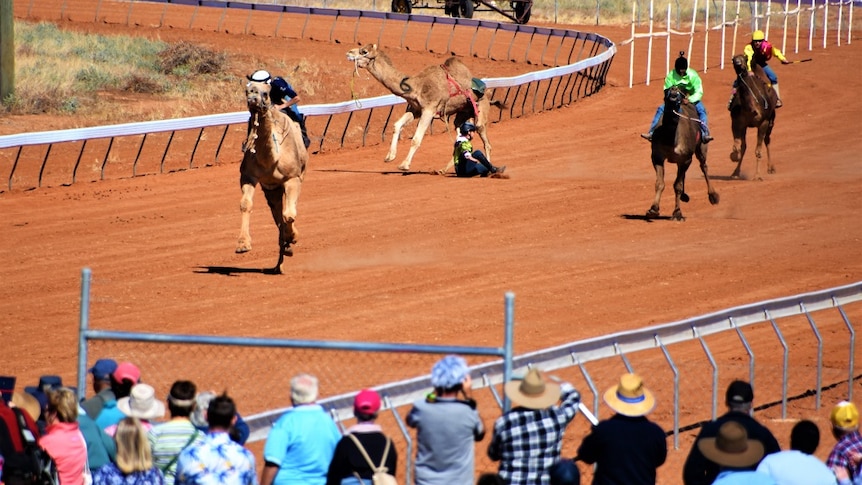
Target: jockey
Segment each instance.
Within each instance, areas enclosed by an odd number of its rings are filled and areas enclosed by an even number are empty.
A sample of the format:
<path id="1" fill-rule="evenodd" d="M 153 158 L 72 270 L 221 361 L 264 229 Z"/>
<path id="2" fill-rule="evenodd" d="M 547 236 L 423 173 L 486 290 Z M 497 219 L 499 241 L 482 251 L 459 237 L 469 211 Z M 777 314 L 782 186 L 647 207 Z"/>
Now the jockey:
<path id="1" fill-rule="evenodd" d="M 299 110 L 297 105 L 300 99 L 296 92 L 288 82 L 282 77 L 278 76 L 273 78 L 268 71 L 262 70 L 257 70 L 248 79 L 252 81 L 268 83 L 271 85 L 271 89 L 270 98 L 273 105 L 285 114 L 293 121 L 300 125 L 303 141 L 306 148 L 310 147 L 310 140 L 307 135 L 307 131 L 305 121 L 305 117 Z"/>
<path id="2" fill-rule="evenodd" d="M 696 109 L 701 122 L 702 138 L 702 143 L 708 143 L 714 139 L 710 134 L 708 126 L 708 119 L 706 109 L 701 101 L 704 93 L 701 79 L 695 70 L 689 68 L 687 59 L 684 56 L 684 52 L 680 52 L 680 56 L 675 61 L 674 69 L 667 74 L 664 85 L 664 91 L 676 85 L 688 96 L 688 102 L 692 104 Z M 647 140 L 652 142 L 652 136 L 660 121 L 664 113 L 664 104 L 661 104 L 658 108 L 648 132 L 640 135 Z"/>
<path id="3" fill-rule="evenodd" d="M 778 86 L 778 79 L 773 69 L 766 64 L 773 56 L 780 60 L 782 64 L 789 64 L 789 62 L 778 48 L 774 47 L 765 37 L 764 31 L 756 30 L 752 35 L 752 40 L 744 49 L 744 53 L 747 59 L 748 76 L 753 76 L 752 66 L 755 64 L 760 65 L 772 85 L 778 99 L 775 108 L 783 106 Z M 729 108 L 732 105 L 735 92 L 734 88 L 729 105 Z"/>

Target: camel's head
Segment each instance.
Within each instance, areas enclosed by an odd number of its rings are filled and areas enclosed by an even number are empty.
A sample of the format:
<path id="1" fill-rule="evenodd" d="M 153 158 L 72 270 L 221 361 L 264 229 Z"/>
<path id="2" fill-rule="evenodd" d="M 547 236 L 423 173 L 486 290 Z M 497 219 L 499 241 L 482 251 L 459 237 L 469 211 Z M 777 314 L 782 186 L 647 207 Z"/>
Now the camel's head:
<path id="1" fill-rule="evenodd" d="M 377 57 L 379 53 L 378 48 L 376 44 L 369 44 L 362 47 L 355 48 L 347 52 L 347 59 L 355 64 L 356 68 L 367 68 Z"/>
<path id="2" fill-rule="evenodd" d="M 270 94 L 271 86 L 269 82 L 250 81 L 246 85 L 246 95 L 248 108 L 250 112 L 265 112 L 270 108 L 271 104 Z"/>
<path id="3" fill-rule="evenodd" d="M 679 106 L 687 96 L 678 86 L 672 86 L 665 90 L 665 102 L 677 106 Z"/>
<path id="4" fill-rule="evenodd" d="M 734 69 L 737 74 L 745 74 L 747 70 L 747 64 L 745 55 L 739 54 L 732 57 L 732 62 Z"/>

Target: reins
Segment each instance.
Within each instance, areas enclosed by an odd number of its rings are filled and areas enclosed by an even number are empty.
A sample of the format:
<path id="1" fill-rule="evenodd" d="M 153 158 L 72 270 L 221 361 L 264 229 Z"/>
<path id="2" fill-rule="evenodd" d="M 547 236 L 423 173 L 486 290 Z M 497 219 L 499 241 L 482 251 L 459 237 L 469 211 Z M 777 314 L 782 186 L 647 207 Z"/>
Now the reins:
<path id="1" fill-rule="evenodd" d="M 749 76 L 740 74 L 737 75 L 740 81 L 746 88 L 753 98 L 761 103 L 764 110 L 768 109 L 769 105 L 769 99 L 765 96 L 760 96 L 749 84 Z"/>

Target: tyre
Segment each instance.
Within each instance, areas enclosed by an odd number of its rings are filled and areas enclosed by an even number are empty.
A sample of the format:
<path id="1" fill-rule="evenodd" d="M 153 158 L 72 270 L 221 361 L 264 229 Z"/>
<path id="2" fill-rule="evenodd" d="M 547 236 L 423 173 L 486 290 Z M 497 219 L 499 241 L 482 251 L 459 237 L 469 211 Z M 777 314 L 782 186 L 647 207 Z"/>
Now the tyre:
<path id="1" fill-rule="evenodd" d="M 512 3 L 515 15 L 519 24 L 526 24 L 529 20 L 531 15 L 532 1 L 517 1 Z"/>
<path id="2" fill-rule="evenodd" d="M 474 7 L 473 0 L 460 0 L 460 9 L 461 17 L 469 19 L 473 17 Z"/>
<path id="3" fill-rule="evenodd" d="M 412 11 L 412 5 L 410 0 L 392 0 L 391 9 L 392 13 L 397 13 L 410 14 Z"/>

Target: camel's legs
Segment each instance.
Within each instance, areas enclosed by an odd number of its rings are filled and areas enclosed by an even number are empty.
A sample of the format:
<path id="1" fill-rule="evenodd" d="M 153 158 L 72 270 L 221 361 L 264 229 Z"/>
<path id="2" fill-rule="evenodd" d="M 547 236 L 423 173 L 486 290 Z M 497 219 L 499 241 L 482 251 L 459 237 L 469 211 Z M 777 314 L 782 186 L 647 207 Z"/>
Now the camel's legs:
<path id="1" fill-rule="evenodd" d="M 384 160 L 386 162 L 390 162 L 395 159 L 397 152 L 397 144 L 400 138 L 401 132 L 404 126 L 414 120 L 414 116 L 412 112 L 408 111 L 400 118 L 395 122 L 394 127 L 393 136 L 391 141 L 390 148 Z"/>
<path id="2" fill-rule="evenodd" d="M 428 128 L 433 120 L 434 114 L 433 110 L 424 110 L 421 116 L 415 133 L 412 139 L 410 148 L 407 156 L 403 162 L 397 167 L 401 170 L 405 171 L 409 170 L 413 156 L 420 146 L 426 132 Z"/>
<path id="3" fill-rule="evenodd" d="M 684 191 L 684 185 L 686 173 L 690 165 L 691 161 L 690 159 L 686 162 L 681 162 L 677 163 L 677 174 L 674 182 L 675 206 L 672 216 L 673 220 L 683 221 L 685 219 L 681 211 L 680 203 L 683 197 Z"/>
<path id="4" fill-rule="evenodd" d="M 646 214 L 646 218 L 651 218 L 658 217 L 660 213 L 660 202 L 661 196 L 665 187 L 664 177 L 665 173 L 665 169 L 664 160 L 654 154 L 652 162 L 656 173 L 655 192 L 654 202 Z"/>
<path id="5" fill-rule="evenodd" d="M 255 190 L 256 181 L 252 180 L 245 176 L 241 176 L 240 180 L 242 195 L 240 203 L 241 217 L 241 228 L 239 237 L 237 242 L 236 253 L 243 253 L 252 250 L 250 231 L 250 217 L 253 206 L 253 198 Z"/>
<path id="6" fill-rule="evenodd" d="M 746 130 L 743 128 L 742 132 L 738 135 L 734 135 L 734 141 L 733 150 L 730 156 L 731 160 L 737 162 L 737 166 L 731 176 L 733 178 L 739 178 L 740 176 L 742 161 L 747 147 L 746 140 Z M 736 130 L 734 130 L 735 134 Z"/>
<path id="7" fill-rule="evenodd" d="M 706 182 L 709 200 L 712 205 L 719 204 L 719 194 L 714 190 L 709 177 L 705 145 L 699 145 L 699 146 L 695 153 L 697 158 L 699 161 L 701 170 Z"/>

